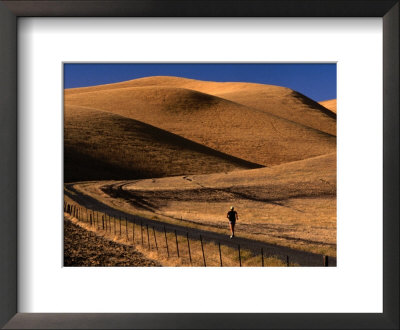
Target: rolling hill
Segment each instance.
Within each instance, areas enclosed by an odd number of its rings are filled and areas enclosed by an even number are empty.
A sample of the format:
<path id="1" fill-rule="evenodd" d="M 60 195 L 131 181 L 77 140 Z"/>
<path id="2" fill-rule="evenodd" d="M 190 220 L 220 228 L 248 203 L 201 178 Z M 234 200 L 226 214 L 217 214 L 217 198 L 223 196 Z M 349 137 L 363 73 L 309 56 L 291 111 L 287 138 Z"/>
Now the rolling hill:
<path id="1" fill-rule="evenodd" d="M 106 88 L 100 86 L 96 89 L 85 88 L 86 92 L 66 91 L 65 96 L 66 105 L 82 106 L 105 111 L 142 122 L 175 134 L 208 147 L 247 161 L 265 166 L 269 166 L 330 153 L 336 151 L 336 137 L 324 132 L 280 117 L 258 109 L 253 108 L 219 97 L 190 89 L 173 87 L 157 86 L 114 88 Z"/>
<path id="2" fill-rule="evenodd" d="M 214 82 L 197 80 L 177 77 L 159 76 L 136 79 L 119 83 L 81 88 L 70 89 L 66 90 L 66 95 L 78 94 L 97 91 L 103 91 L 115 89 L 138 87 L 166 87 L 183 88 L 200 92 L 216 96 L 281 117 L 321 131 L 332 135 L 336 135 L 336 114 L 316 102 L 297 92 L 285 87 L 252 83 L 232 82 Z"/>
<path id="3" fill-rule="evenodd" d="M 151 192 L 153 200 L 157 192 L 164 195 L 169 191 L 173 191 L 170 197 L 172 201 L 181 192 L 188 196 L 195 196 L 197 202 L 201 201 L 198 190 L 203 190 L 205 201 L 210 202 L 212 197 L 209 190 L 214 190 L 219 193 L 225 190 L 231 193 L 236 193 L 237 197 L 246 198 L 252 200 L 283 201 L 292 198 L 301 197 L 336 196 L 336 154 L 334 153 L 279 165 L 268 168 L 263 168 L 238 171 L 227 173 L 218 173 L 195 175 L 188 177 L 175 177 L 161 178 L 154 180 L 140 180 L 124 185 L 124 190 L 144 194 Z M 220 201 L 228 202 L 233 198 L 226 195 L 220 194 Z M 188 191 L 198 191 L 189 195 Z"/>
<path id="4" fill-rule="evenodd" d="M 107 112 L 74 106 L 66 106 L 64 117 L 64 164 L 65 182 L 86 180 L 115 179 L 129 179 L 157 177 L 188 174 L 220 172 L 261 167 L 260 165 L 244 161 L 209 148 L 147 124 Z"/>

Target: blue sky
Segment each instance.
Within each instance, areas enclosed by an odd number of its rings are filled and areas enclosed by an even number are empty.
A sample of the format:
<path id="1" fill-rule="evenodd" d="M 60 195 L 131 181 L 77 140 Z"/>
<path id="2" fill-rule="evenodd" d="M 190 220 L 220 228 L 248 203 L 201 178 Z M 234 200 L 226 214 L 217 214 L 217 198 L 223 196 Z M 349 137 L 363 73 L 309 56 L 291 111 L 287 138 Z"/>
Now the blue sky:
<path id="1" fill-rule="evenodd" d="M 92 63 L 69 63 L 64 65 L 64 88 L 82 87 L 117 82 L 150 76 L 175 76 L 202 80 L 217 81 L 236 81 L 278 85 L 291 88 L 317 101 L 321 101 L 336 98 L 336 64 L 303 64 L 243 63 L 233 64 L 185 63 L 181 64 L 171 63 L 160 64 L 150 63 Z"/>

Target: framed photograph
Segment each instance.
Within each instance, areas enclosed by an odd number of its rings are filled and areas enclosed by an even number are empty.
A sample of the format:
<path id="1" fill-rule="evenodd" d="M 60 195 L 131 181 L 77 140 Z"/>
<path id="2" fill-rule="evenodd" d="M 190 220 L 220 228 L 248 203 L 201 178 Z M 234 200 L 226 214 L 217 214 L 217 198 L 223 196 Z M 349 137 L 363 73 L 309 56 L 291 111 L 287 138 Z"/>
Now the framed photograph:
<path id="1" fill-rule="evenodd" d="M 399 178 L 399 1 L 295 1 L 155 1 L 0 1 L 0 39 L 2 143 L 1 178 L 1 289 L 0 324 L 6 328 L 347 328 L 398 328 Z"/>

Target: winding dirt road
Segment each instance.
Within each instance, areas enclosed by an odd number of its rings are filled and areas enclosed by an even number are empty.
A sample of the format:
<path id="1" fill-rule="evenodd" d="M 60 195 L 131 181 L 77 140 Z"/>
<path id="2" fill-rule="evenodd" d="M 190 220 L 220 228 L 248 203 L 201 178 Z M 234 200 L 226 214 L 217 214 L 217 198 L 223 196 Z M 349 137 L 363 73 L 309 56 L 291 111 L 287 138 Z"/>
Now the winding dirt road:
<path id="1" fill-rule="evenodd" d="M 75 202 L 88 209 L 109 214 L 114 217 L 121 217 L 125 218 L 130 222 L 146 224 L 154 227 L 161 231 L 165 226 L 166 231 L 171 232 L 177 231 L 179 233 L 184 234 L 188 233 L 191 237 L 196 238 L 202 237 L 203 240 L 218 242 L 229 247 L 237 247 L 238 243 L 243 248 L 254 252 L 255 255 L 260 253 L 261 247 L 267 255 L 274 256 L 279 256 L 282 260 L 286 260 L 287 255 L 291 263 L 295 263 L 301 266 L 323 266 L 323 257 L 322 255 L 271 244 L 259 241 L 247 239 L 242 237 L 237 237 L 232 240 L 226 235 L 209 231 L 163 222 L 158 220 L 154 220 L 143 217 L 118 210 L 90 196 L 83 193 L 75 188 L 73 184 L 66 184 L 64 191 L 66 196 Z M 329 266 L 336 266 L 336 258 L 329 257 Z"/>

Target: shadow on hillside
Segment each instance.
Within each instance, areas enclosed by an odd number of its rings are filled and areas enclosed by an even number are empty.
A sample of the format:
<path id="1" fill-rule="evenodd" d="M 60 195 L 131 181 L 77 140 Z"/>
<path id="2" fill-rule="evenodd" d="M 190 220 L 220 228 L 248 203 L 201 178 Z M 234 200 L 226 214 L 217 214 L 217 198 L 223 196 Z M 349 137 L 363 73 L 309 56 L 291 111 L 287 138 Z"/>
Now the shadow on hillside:
<path id="1" fill-rule="evenodd" d="M 64 183 L 68 183 L 82 181 L 109 180 L 130 180 L 144 178 L 158 177 L 160 174 L 155 172 L 139 170 L 133 167 L 129 169 L 122 167 L 116 165 L 77 151 L 65 148 L 64 153 Z"/>
<path id="2" fill-rule="evenodd" d="M 315 110 L 317 110 L 332 118 L 336 120 L 337 116 L 334 112 L 326 108 L 320 104 L 307 97 L 299 92 L 293 91 L 292 96 L 299 100 L 300 101 L 304 104 L 311 108 Z"/>

